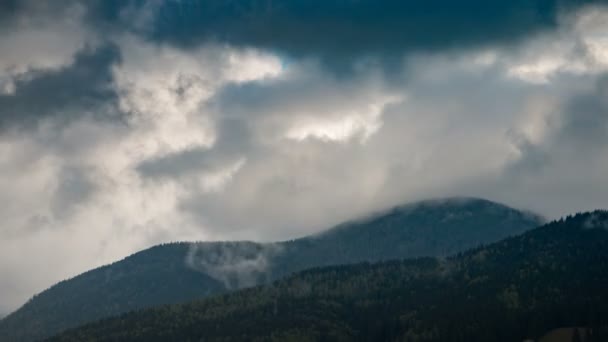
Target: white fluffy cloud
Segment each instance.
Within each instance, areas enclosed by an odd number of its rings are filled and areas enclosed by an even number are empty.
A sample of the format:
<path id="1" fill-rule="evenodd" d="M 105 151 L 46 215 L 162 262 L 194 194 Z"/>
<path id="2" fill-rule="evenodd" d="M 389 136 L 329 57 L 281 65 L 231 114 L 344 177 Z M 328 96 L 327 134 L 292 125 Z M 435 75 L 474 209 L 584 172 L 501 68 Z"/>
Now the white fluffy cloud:
<path id="1" fill-rule="evenodd" d="M 533 83 L 547 83 L 558 74 L 573 74 L 582 75 L 608 71 L 608 12 L 592 7 L 581 11 L 574 16 L 564 19 L 564 27 L 559 31 L 532 40 L 526 44 L 526 48 L 514 60 L 508 70 L 508 75 Z"/>

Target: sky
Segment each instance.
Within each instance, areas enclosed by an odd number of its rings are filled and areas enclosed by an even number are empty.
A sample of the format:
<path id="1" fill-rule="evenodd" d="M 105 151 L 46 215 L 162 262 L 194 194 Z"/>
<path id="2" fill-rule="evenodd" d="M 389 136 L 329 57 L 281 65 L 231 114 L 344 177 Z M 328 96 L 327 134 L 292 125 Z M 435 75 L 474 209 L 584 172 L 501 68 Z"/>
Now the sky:
<path id="1" fill-rule="evenodd" d="M 481 197 L 537 212 L 549 219 L 580 211 L 608 207 L 608 7 L 601 1 L 560 0 L 456 1 L 289 0 L 90 0 L 7 0 L 0 2 L 0 280 L 0 316 L 14 310 L 34 294 L 57 282 L 158 243 L 185 240 L 274 240 L 294 238 L 319 231 L 343 221 L 415 200 L 452 196 Z"/>

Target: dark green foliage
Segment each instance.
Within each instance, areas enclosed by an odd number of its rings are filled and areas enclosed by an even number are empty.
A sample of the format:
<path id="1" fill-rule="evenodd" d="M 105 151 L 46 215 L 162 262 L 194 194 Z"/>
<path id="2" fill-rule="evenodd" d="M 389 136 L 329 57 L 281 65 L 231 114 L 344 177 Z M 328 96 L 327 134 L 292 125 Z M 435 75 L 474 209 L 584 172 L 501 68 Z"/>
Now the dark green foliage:
<path id="1" fill-rule="evenodd" d="M 329 267 L 304 271 L 272 284 L 184 304 L 164 306 L 133 313 L 87 325 L 61 334 L 50 341 L 353 341 L 520 341 L 531 338 L 536 340 L 550 330 L 561 327 L 589 327 L 592 340 L 603 340 L 608 320 L 608 212 L 581 214 L 540 227 L 523 235 L 471 250 L 446 259 L 427 258 Z"/>
<path id="2" fill-rule="evenodd" d="M 485 243 L 493 242 L 538 226 L 541 220 L 536 216 L 525 213 L 488 201 L 476 199 L 450 199 L 435 201 L 427 201 L 397 208 L 362 221 L 345 223 L 320 235 L 273 244 L 263 244 L 248 242 L 201 243 L 197 244 L 177 243 L 158 246 L 133 255 L 113 264 L 93 270 L 54 286 L 31 299 L 27 304 L 0 322 L 0 334 L 6 341 L 28 341 L 49 336 L 67 328 L 129 311 L 161 304 L 178 303 L 239 288 L 266 283 L 307 268 L 314 267 L 425 256 L 445 256 Z M 203 260 L 210 264 L 235 263 L 233 270 L 229 272 L 223 267 L 218 268 L 221 272 L 187 264 L 187 256 L 196 249 L 194 264 Z M 266 261 L 263 267 L 243 272 L 238 266 L 240 261 L 251 261 L 261 257 Z"/>

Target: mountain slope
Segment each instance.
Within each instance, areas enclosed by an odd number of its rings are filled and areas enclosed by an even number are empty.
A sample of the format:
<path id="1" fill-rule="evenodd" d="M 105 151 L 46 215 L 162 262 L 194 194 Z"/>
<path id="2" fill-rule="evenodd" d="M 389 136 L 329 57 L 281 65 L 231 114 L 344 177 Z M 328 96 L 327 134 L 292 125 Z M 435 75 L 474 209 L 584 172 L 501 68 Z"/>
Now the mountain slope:
<path id="1" fill-rule="evenodd" d="M 133 255 L 113 264 L 93 270 L 58 284 L 36 296 L 17 311 L 0 321 L 0 335 L 11 341 L 29 341 L 49 336 L 62 330 L 105 317 L 160 304 L 180 302 L 264 283 L 307 268 L 313 267 L 424 256 L 442 256 L 523 232 L 540 224 L 540 218 L 487 200 L 454 198 L 444 200 L 426 201 L 403 206 L 363 220 L 343 224 L 318 235 L 290 241 L 266 244 L 247 242 L 176 243 L 157 246 Z"/>
<path id="2" fill-rule="evenodd" d="M 69 280 L 64 281 L 35 296 L 19 310 L 0 321 L 0 336 L 2 341 L 11 341 L 32 340 L 44 336 L 46 331 L 56 331 L 75 322 L 86 322 L 123 312 L 124 307 L 137 309 L 165 303 L 178 303 L 194 298 L 223 291 L 223 284 L 203 273 L 190 269 L 184 265 L 183 259 L 189 248 L 188 244 L 173 244 L 154 247 L 131 256 L 121 261 L 87 272 Z"/>
<path id="3" fill-rule="evenodd" d="M 447 199 L 423 201 L 395 208 L 389 211 L 358 221 L 348 222 L 315 236 L 297 240 L 286 244 L 286 248 L 294 252 L 284 254 L 290 266 L 304 260 L 308 263 L 300 269 L 316 266 L 336 265 L 357 262 L 387 260 L 426 256 L 447 256 L 483 244 L 497 241 L 506 237 L 519 234 L 541 224 L 543 220 L 532 214 L 522 212 L 487 200 L 464 198 L 451 198 Z"/>
<path id="4" fill-rule="evenodd" d="M 529 338 L 537 339 L 555 328 L 576 326 L 589 328 L 588 341 L 608 341 L 608 212 L 598 212 L 582 214 L 549 224 L 519 236 L 469 251 L 447 259 L 428 258 L 386 262 L 371 265 L 367 263 L 308 270 L 272 284 L 185 304 L 164 306 L 90 324 L 55 337 L 50 341 L 239 341 L 243 340 L 278 341 L 348 341 L 352 340 L 381 341 L 403 340 L 412 341 L 521 341 Z"/>

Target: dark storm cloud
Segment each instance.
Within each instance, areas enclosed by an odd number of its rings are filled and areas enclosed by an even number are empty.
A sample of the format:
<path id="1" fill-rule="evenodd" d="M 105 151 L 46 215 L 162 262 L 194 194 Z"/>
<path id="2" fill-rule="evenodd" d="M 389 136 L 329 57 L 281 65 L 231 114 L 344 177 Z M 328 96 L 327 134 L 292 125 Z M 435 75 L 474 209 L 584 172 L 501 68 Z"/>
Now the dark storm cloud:
<path id="1" fill-rule="evenodd" d="M 321 1 L 300 0 L 288 1 L 256 0 L 229 1 L 223 0 L 189 0 L 175 1 L 165 0 L 155 9 L 152 24 L 143 31 L 148 37 L 185 46 L 194 45 L 206 41 L 226 42 L 231 44 L 269 48 L 296 55 L 313 54 L 330 60 L 354 58 L 363 55 L 389 57 L 411 51 L 469 47 L 475 45 L 508 43 L 524 38 L 537 31 L 555 28 L 560 11 L 567 11 L 589 3 L 596 3 L 601 1 L 551 0 L 523 0 L 501 1 L 473 0 L 450 1 L 442 0 L 420 1 L 331 0 Z M 124 20 L 129 8 L 150 9 L 150 3 L 145 1 L 132 1 L 111 0 L 95 3 L 95 18 L 91 21 L 99 24 L 141 22 Z M 130 27 L 136 31 L 142 28 Z"/>
<path id="2" fill-rule="evenodd" d="M 324 1 L 220 0 L 94 0 L 90 1 L 64 0 L 49 2 L 7 0 L 0 3 L 0 26 L 10 25 L 10 17 L 42 18 L 46 16 L 51 19 L 70 15 L 69 9 L 80 6 L 85 10 L 85 25 L 94 32 L 103 35 L 128 32 L 135 33 L 157 42 L 165 42 L 186 48 L 209 42 L 266 48 L 284 53 L 291 57 L 309 56 L 318 57 L 335 71 L 351 74 L 353 63 L 363 57 L 378 57 L 385 70 L 401 65 L 401 57 L 409 52 L 467 48 L 478 45 L 499 45 L 517 41 L 537 32 L 556 27 L 559 14 L 586 4 L 602 2 L 587 0 L 518 0 L 497 2 L 481 0 L 448 1 L 444 0 L 418 1 L 328 0 Z M 108 66 L 117 60 L 119 51 L 107 48 L 94 53 L 86 52 L 79 55 L 74 66 L 66 69 L 42 72 L 34 77 L 22 77 L 16 97 L 0 96 L 0 129 L 10 122 L 31 123 L 34 119 L 62 111 L 70 101 L 81 110 L 100 104 L 100 100 L 111 100 L 114 95 L 107 85 L 112 81 Z"/>
<path id="3" fill-rule="evenodd" d="M 117 96 L 112 86 L 111 66 L 119 60 L 119 51 L 114 47 L 109 45 L 92 50 L 86 49 L 77 54 L 73 64 L 67 67 L 56 70 L 33 70 L 21 76 L 17 80 L 14 94 L 0 94 L 0 129 L 5 129 L 12 126 L 25 127 L 34 124 L 43 118 L 53 116 L 65 119 L 97 111 L 104 106 L 116 100 Z"/>
<path id="4" fill-rule="evenodd" d="M 7 0 L 0 2 L 0 19 L 5 19 L 13 16 L 18 10 L 18 1 L 16 0 Z"/>

